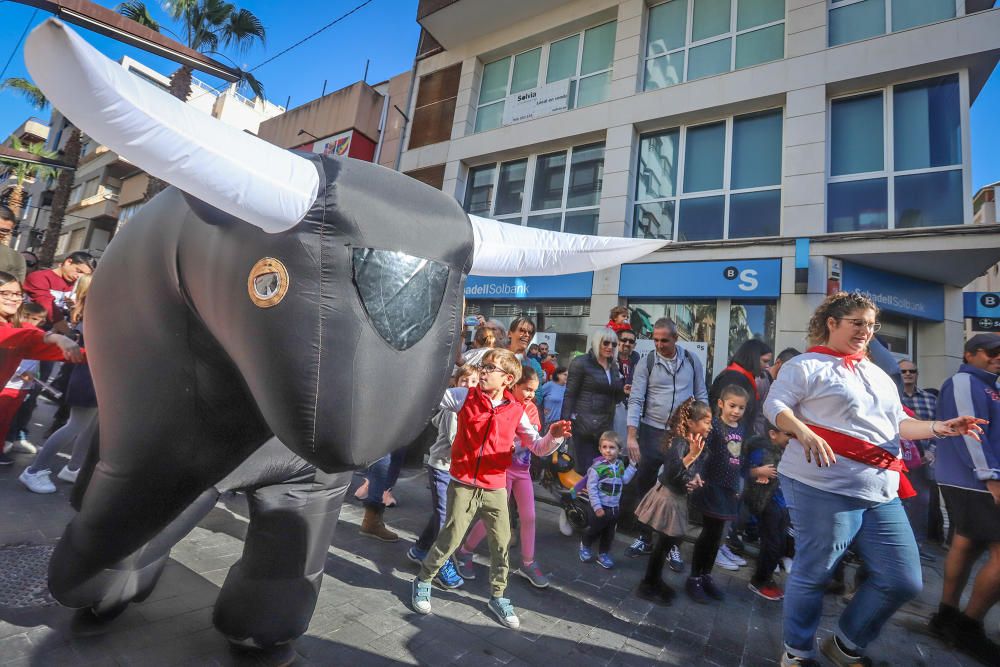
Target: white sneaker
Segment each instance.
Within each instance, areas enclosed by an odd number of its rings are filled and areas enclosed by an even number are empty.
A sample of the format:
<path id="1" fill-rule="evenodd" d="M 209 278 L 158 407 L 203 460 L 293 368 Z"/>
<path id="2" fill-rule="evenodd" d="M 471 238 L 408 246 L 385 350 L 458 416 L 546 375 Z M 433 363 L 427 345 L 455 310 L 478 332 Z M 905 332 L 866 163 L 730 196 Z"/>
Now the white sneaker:
<path id="1" fill-rule="evenodd" d="M 6 454 L 10 452 L 13 448 L 14 443 L 11 441 L 6 441 L 3 446 L 2 451 L 3 454 Z"/>
<path id="2" fill-rule="evenodd" d="M 747 565 L 747 561 L 736 554 L 732 551 L 728 545 L 723 544 L 720 548 L 720 553 L 724 553 L 725 557 L 737 565 L 742 567 Z"/>
<path id="3" fill-rule="evenodd" d="M 30 454 L 37 454 L 37 447 L 27 439 L 22 438 L 12 443 L 12 447 L 15 452 L 20 452 Z"/>
<path id="4" fill-rule="evenodd" d="M 65 465 L 57 475 L 58 479 L 73 484 L 75 483 L 79 474 L 79 468 L 74 470 L 70 469 L 68 465 Z"/>
<path id="5" fill-rule="evenodd" d="M 782 566 L 786 573 L 786 574 L 790 575 L 792 572 L 794 562 L 792 558 L 788 557 L 782 557 L 781 562 Z"/>
<path id="6" fill-rule="evenodd" d="M 50 472 L 47 470 L 43 470 L 36 473 L 31 473 L 27 467 L 18 478 L 29 490 L 35 493 L 44 494 L 55 493 L 57 489 L 50 479 Z"/>
<path id="7" fill-rule="evenodd" d="M 573 527 L 569 522 L 565 514 L 565 511 L 560 511 L 558 519 L 559 526 L 559 530 L 561 534 L 568 537 L 573 535 Z"/>
<path id="8" fill-rule="evenodd" d="M 721 548 L 717 554 L 715 561 L 715 565 L 727 570 L 734 571 L 739 571 L 739 565 L 727 557 Z"/>

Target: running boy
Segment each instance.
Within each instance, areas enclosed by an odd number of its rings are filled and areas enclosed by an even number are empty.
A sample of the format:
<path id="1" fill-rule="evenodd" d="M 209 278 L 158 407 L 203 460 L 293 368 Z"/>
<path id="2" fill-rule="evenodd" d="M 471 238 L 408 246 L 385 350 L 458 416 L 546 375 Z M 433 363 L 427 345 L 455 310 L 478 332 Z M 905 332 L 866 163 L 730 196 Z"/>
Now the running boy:
<path id="1" fill-rule="evenodd" d="M 565 437 L 571 435 L 571 423 L 565 420 L 554 422 L 542 438 L 524 413 L 524 406 L 515 399 L 509 388 L 521 377 L 521 364 L 509 349 L 491 349 L 482 357 L 479 386 L 469 388 L 457 387 L 446 391 L 440 407 L 458 413 L 458 430 L 452 447 L 451 482 L 448 487 L 446 521 L 413 582 L 411 602 L 414 610 L 422 614 L 431 613 L 431 580 L 460 545 L 469 527 L 478 516 L 485 521 L 491 557 L 490 573 L 491 597 L 487 606 L 507 628 L 519 628 L 519 620 L 509 599 L 504 597 L 509 570 L 509 543 L 511 534 L 506 487 L 506 470 L 512 464 L 515 436 L 525 448 L 540 456 L 548 456 L 557 449 Z"/>

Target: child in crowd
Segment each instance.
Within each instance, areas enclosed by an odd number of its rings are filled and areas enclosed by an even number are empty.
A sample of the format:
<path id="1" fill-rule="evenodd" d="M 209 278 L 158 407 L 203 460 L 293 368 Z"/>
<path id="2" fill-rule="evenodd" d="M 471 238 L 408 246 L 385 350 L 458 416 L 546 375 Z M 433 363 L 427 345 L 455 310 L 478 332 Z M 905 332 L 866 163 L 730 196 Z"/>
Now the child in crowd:
<path id="1" fill-rule="evenodd" d="M 709 597 L 721 601 L 726 597 L 710 576 L 723 538 L 726 523 L 738 516 L 741 477 L 743 473 L 743 444 L 746 429 L 742 419 L 749 400 L 748 391 L 736 385 L 728 385 L 722 389 L 717 400 L 717 416 L 713 421 L 711 433 L 706 443 L 704 460 L 701 473 L 704 484 L 695 498 L 703 516 L 703 527 L 694 547 L 691 575 L 686 582 L 686 592 L 695 602 L 705 603 Z"/>
<path id="2" fill-rule="evenodd" d="M 504 596 L 507 585 L 510 531 L 506 485 L 506 469 L 511 466 L 516 436 L 522 446 L 541 456 L 547 456 L 557 449 L 565 437 L 571 435 L 571 423 L 567 420 L 554 422 L 543 438 L 531 423 L 523 406 L 515 398 L 509 389 L 520 379 L 523 369 L 515 354 L 506 349 L 492 349 L 485 354 L 479 367 L 480 377 L 478 387 L 458 387 L 447 390 L 441 402 L 441 408 L 458 414 L 458 427 L 452 448 L 451 479 L 447 492 L 447 516 L 436 540 L 422 563 L 420 572 L 413 581 L 411 601 L 414 610 L 424 615 L 431 612 L 431 580 L 460 545 L 468 529 L 476 518 L 482 517 L 486 525 L 491 557 L 490 574 L 491 598 L 487 606 L 507 628 L 518 628 L 520 623 L 510 600 Z"/>
<path id="3" fill-rule="evenodd" d="M 771 423 L 766 424 L 767 437 L 757 436 L 749 440 L 747 448 L 747 464 L 749 468 L 749 481 L 743 498 L 749 512 L 757 517 L 760 542 L 760 551 L 755 572 L 748 585 L 750 590 L 768 600 L 776 601 L 783 599 L 783 592 L 773 579 L 773 573 L 785 554 L 787 546 L 788 510 L 778 482 L 777 467 L 782 454 L 790 439 L 790 435 L 783 432 Z"/>
<path id="4" fill-rule="evenodd" d="M 33 386 L 35 376 L 37 376 L 40 362 L 26 359 L 22 361 L 0 394 L 0 434 L 7 434 L 18 410 Z M 27 327 L 38 328 L 46 320 L 47 312 L 43 305 L 36 303 L 24 303 L 19 308 L 13 323 L 15 327 L 23 328 Z M 14 450 L 31 454 L 37 452 L 36 448 L 21 437 L 5 442 L 3 449 L 4 453 Z"/>
<path id="5" fill-rule="evenodd" d="M 541 409 L 543 428 L 558 420 L 561 414 L 568 376 L 568 371 L 566 367 L 559 366 L 555 370 L 550 381 L 544 384 L 538 395 L 538 403 Z"/>
<path id="6" fill-rule="evenodd" d="M 422 562 L 436 539 L 445 522 L 447 510 L 447 490 L 450 480 L 451 452 L 458 426 L 458 416 L 454 411 L 440 410 L 431 421 L 438 429 L 438 437 L 430 448 L 427 464 L 427 468 L 431 491 L 432 513 L 422 533 L 415 543 L 407 552 L 407 558 L 418 564 Z M 459 588 L 464 582 L 450 558 L 444 564 L 435 576 L 435 581 L 444 588 Z M 452 377 L 451 386 L 468 388 L 478 385 L 479 369 L 469 364 L 457 367 Z"/>
<path id="7" fill-rule="evenodd" d="M 628 318 L 628 308 L 624 306 L 617 306 L 611 309 L 609 322 L 607 323 L 606 327 L 614 330 L 616 334 L 620 331 L 631 328 Z"/>
<path id="8" fill-rule="evenodd" d="M 704 448 L 706 437 L 712 429 L 712 412 L 708 405 L 691 397 L 679 406 L 672 416 L 668 425 L 668 433 L 661 447 L 664 461 L 658 476 L 658 483 L 646 494 L 635 510 L 636 518 L 656 531 L 656 539 L 644 578 L 636 591 L 640 598 L 669 604 L 675 598 L 675 591 L 662 580 L 662 572 L 668 554 L 679 548 L 687 532 L 687 495 L 689 491 L 701 487 L 702 481 L 695 464 Z M 684 565 L 680 560 L 671 559 L 671 570 L 681 571 Z"/>
<path id="9" fill-rule="evenodd" d="M 520 548 L 523 566 L 517 571 L 537 588 L 549 587 L 549 581 L 535 559 L 535 501 L 530 473 L 531 451 L 517 440 L 512 462 L 506 472 L 506 488 L 508 496 L 513 496 L 520 521 Z M 511 390 L 514 398 L 524 406 L 525 414 L 537 431 L 541 431 L 539 413 L 533 401 L 539 381 L 536 371 L 529 367 L 523 367 L 521 377 Z M 473 526 L 464 544 L 457 553 L 458 575 L 471 579 L 475 578 L 473 567 L 473 553 L 486 534 L 485 524 L 481 519 Z"/>
<path id="10" fill-rule="evenodd" d="M 619 516 L 621 495 L 624 485 L 630 483 L 636 472 L 636 462 L 632 461 L 628 466 L 619 458 L 622 446 L 620 435 L 613 431 L 606 431 L 600 435 L 598 446 L 601 457 L 592 464 L 586 475 L 588 495 L 593 514 L 590 518 L 589 525 L 582 538 L 579 550 L 580 561 L 591 563 L 594 559 L 591 547 L 595 539 L 599 537 L 599 551 L 596 562 L 606 569 L 614 568 L 614 562 L 609 553 L 613 541 Z"/>

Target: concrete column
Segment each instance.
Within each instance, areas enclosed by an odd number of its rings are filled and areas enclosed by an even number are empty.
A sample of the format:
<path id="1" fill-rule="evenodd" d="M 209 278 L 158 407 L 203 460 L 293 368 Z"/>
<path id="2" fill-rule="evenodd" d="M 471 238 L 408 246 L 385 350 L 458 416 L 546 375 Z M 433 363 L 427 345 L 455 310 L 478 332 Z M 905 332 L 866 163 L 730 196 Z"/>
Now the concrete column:
<path id="1" fill-rule="evenodd" d="M 939 388 L 946 379 L 955 373 L 962 362 L 965 342 L 962 294 L 961 288 L 945 286 L 945 319 L 941 322 L 918 322 L 916 328 L 917 363 L 919 371 L 919 382 L 921 387 Z"/>
<path id="2" fill-rule="evenodd" d="M 826 158 L 826 127 L 827 123 L 825 86 L 820 85 L 788 91 L 784 113 L 782 175 L 782 236 L 794 237 L 819 235 L 826 232 L 825 208 L 826 182 L 825 166 Z"/>
<path id="3" fill-rule="evenodd" d="M 455 112 L 451 139 L 456 140 L 473 133 L 475 120 L 476 104 L 478 100 L 478 94 L 482 72 L 482 67 L 477 58 L 471 57 L 463 61 Z"/>
<path id="4" fill-rule="evenodd" d="M 643 0 L 621 0 L 619 4 L 616 31 L 616 39 L 613 60 L 612 82 L 609 97 L 612 100 L 633 96 L 638 90 L 639 70 L 641 62 L 642 42 L 645 14 Z"/>
<path id="5" fill-rule="evenodd" d="M 626 236 L 629 228 L 630 211 L 632 204 L 631 175 L 638 138 L 633 126 L 630 124 L 609 128 L 606 135 L 605 157 L 598 223 L 598 236 Z M 590 324 L 595 327 L 602 326 L 607 323 L 610 308 L 623 302 L 618 298 L 619 284 L 619 268 L 595 272 Z"/>
<path id="6" fill-rule="evenodd" d="M 827 44 L 828 16 L 827 4 L 826 0 L 786 0 L 786 41 L 785 58 L 791 58 L 824 50 Z"/>
<path id="7" fill-rule="evenodd" d="M 776 354 L 785 348 L 793 347 L 803 352 L 808 347 L 807 336 L 809 318 L 825 297 L 826 279 L 826 257 L 820 256 L 810 258 L 810 279 L 807 294 L 795 294 L 795 279 L 794 256 L 789 255 L 782 258 L 781 285 L 781 294 L 778 307 L 774 350 Z"/>
<path id="8" fill-rule="evenodd" d="M 464 203 L 465 192 L 468 173 L 468 169 L 458 160 L 446 162 L 442 190 L 444 193 L 455 197 L 459 204 Z"/>

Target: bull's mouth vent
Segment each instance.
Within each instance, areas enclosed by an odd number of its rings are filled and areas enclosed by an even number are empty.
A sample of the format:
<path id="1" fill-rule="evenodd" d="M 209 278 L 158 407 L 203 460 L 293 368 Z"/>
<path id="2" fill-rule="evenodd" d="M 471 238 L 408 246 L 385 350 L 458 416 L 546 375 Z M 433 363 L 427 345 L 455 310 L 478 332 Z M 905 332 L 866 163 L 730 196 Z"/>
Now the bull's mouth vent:
<path id="1" fill-rule="evenodd" d="M 352 253 L 353 279 L 361 301 L 369 320 L 382 339 L 398 351 L 406 350 L 420 341 L 428 332 L 437 318 L 448 282 L 450 270 L 445 264 L 395 251 L 371 249 L 354 249 Z"/>

